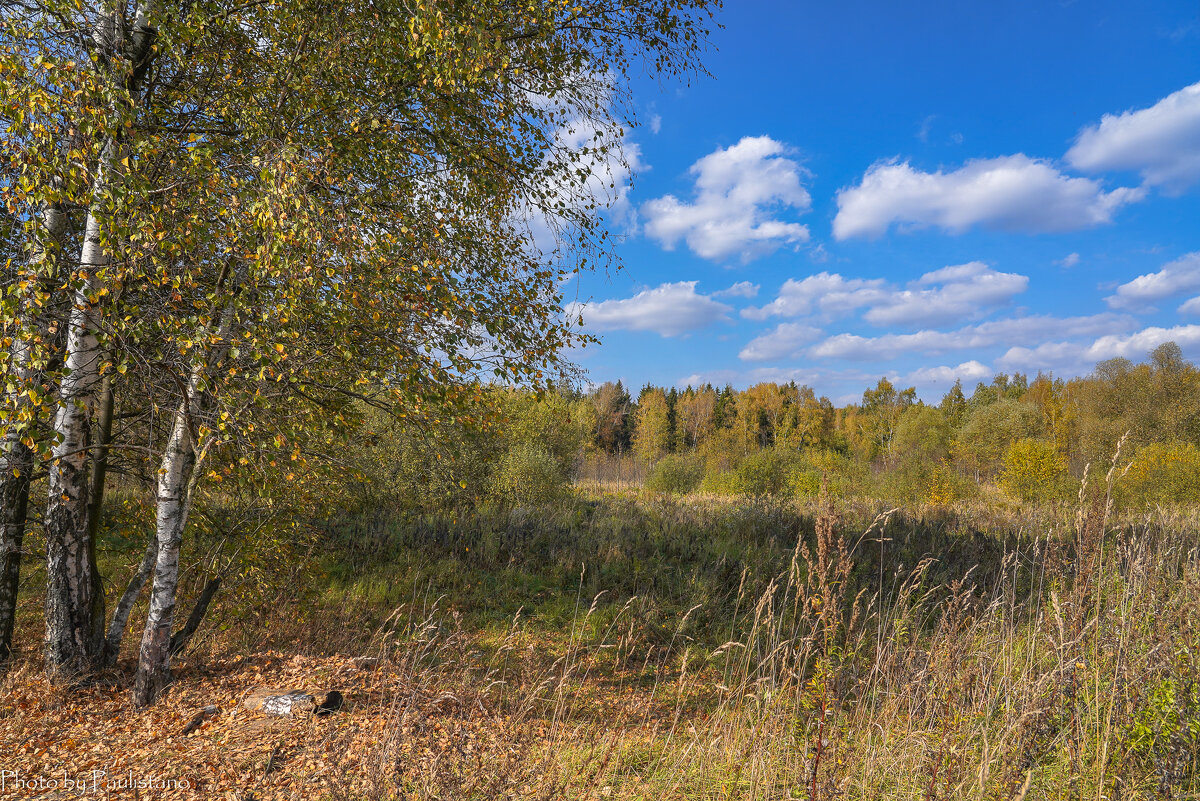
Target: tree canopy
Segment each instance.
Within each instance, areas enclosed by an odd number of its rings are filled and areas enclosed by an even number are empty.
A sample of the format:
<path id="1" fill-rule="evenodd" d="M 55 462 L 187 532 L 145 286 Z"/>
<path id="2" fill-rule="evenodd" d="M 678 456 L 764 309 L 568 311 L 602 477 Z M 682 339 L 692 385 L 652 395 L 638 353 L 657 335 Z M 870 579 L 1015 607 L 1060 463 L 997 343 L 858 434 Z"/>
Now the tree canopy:
<path id="1" fill-rule="evenodd" d="M 624 130 L 634 122 L 625 100 L 627 75 L 642 67 L 673 77 L 696 71 L 715 3 L 704 0 L 409 2 L 119 2 L 95 6 L 55 0 L 7 6 L 1 19 L 0 188 L 6 210 L 4 291 L 5 553 L 19 550 L 30 474 L 39 459 L 50 471 L 45 529 L 48 550 L 47 669 L 54 676 L 87 671 L 98 659 L 104 612 L 89 521 L 103 479 L 91 475 L 109 451 L 130 446 L 95 437 L 118 392 L 122 404 L 149 410 L 141 459 L 153 465 L 159 505 L 150 616 L 143 637 L 136 698 L 149 702 L 166 684 L 180 547 L 193 494 L 200 480 L 236 480 L 264 449 L 297 464 L 331 442 L 330 432 L 353 427 L 364 405 L 429 424 L 462 420 L 479 409 L 481 380 L 546 386 L 562 367 L 564 350 L 586 339 L 563 310 L 560 284 L 570 272 L 603 264 L 610 255 L 602 214 L 607 163 L 621 161 Z"/>

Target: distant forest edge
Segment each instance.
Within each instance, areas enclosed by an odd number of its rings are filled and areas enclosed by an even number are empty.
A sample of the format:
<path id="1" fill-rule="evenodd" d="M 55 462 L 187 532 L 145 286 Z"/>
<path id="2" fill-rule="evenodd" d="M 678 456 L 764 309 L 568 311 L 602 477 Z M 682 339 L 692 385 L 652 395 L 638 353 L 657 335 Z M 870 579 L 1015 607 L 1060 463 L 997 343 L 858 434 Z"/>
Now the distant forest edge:
<path id="1" fill-rule="evenodd" d="M 405 467 L 392 470 L 387 494 L 413 505 L 442 507 L 485 501 L 527 505 L 551 501 L 573 481 L 606 489 L 638 487 L 657 492 L 800 497 L 816 495 L 823 475 L 834 495 L 883 498 L 900 503 L 948 503 L 990 494 L 1025 503 L 1073 500 L 1087 468 L 1108 470 L 1119 441 L 1128 433 L 1120 455 L 1116 501 L 1125 508 L 1200 502 L 1200 372 L 1172 341 L 1156 348 L 1142 364 L 1117 358 L 1099 363 L 1089 376 L 1066 380 L 1048 375 L 999 374 L 967 393 L 958 381 L 936 405 L 917 400 L 915 389 L 895 386 L 886 378 L 864 391 L 861 402 L 839 407 L 802 384 L 759 383 L 744 390 L 708 385 L 681 389 L 646 385 L 634 396 L 621 382 L 605 383 L 585 392 L 566 387 L 540 394 L 498 389 L 489 397 L 491 423 L 480 432 L 446 428 L 438 432 L 395 431 L 383 451 L 402 452 Z"/>

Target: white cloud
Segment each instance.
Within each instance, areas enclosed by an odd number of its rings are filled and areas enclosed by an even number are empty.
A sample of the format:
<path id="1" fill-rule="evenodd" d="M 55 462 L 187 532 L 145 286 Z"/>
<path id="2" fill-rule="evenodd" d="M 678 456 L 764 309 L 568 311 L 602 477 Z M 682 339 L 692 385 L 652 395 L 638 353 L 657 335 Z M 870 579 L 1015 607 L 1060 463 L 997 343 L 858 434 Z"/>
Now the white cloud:
<path id="1" fill-rule="evenodd" d="M 1046 342 L 1033 347 L 1012 347 L 996 361 L 997 366 L 1005 370 L 1031 372 L 1037 370 L 1046 370 L 1061 374 L 1078 374 L 1086 371 L 1084 352 L 1087 346 L 1082 344 L 1066 342 Z"/>
<path id="2" fill-rule="evenodd" d="M 1142 275 L 1118 287 L 1115 294 L 1104 299 L 1111 308 L 1135 309 L 1147 308 L 1154 302 L 1176 295 L 1200 289 L 1200 250 L 1185 255 L 1165 265 L 1159 271 Z"/>
<path id="3" fill-rule="evenodd" d="M 740 281 L 723 290 L 712 292 L 711 297 L 733 297 L 752 298 L 756 297 L 760 289 L 760 285 L 747 281 Z"/>
<path id="4" fill-rule="evenodd" d="M 930 114 L 924 118 L 920 126 L 916 135 L 919 140 L 924 143 L 928 142 L 930 133 L 934 122 L 938 115 L 934 114 Z"/>
<path id="5" fill-rule="evenodd" d="M 738 381 L 741 377 L 741 373 L 735 370 L 723 369 L 690 374 L 678 380 L 675 385 L 681 389 L 687 386 L 701 386 L 705 384 L 711 384 L 718 387 Z"/>
<path id="6" fill-rule="evenodd" d="M 819 383 L 832 377 L 837 378 L 842 377 L 836 373 L 797 367 L 762 367 L 753 369 L 743 374 L 747 386 L 763 382 L 769 382 L 783 384 L 793 381 L 800 385 L 811 385 Z"/>
<path id="7" fill-rule="evenodd" d="M 865 320 L 877 325 L 930 324 L 960 321 L 983 316 L 990 308 L 1007 303 L 1016 295 L 1027 290 L 1029 280 L 1026 276 L 995 271 L 984 263 L 977 261 L 948 267 L 923 275 L 916 283 L 917 287 L 896 292 L 864 313 Z"/>
<path id="8" fill-rule="evenodd" d="M 528 204 L 516 225 L 526 225 L 535 248 L 546 254 L 571 245 L 571 236 L 563 237 L 563 219 L 553 211 L 556 207 L 575 211 L 598 206 L 616 226 L 630 230 L 636 228 L 637 212 L 628 198 L 634 173 L 648 168 L 643 161 L 640 146 L 622 133 L 618 136 L 602 122 L 577 117 L 562 125 L 552 135 L 552 146 L 547 153 L 545 173 L 547 184 L 542 187 L 548 196 L 537 205 Z M 572 175 L 569 181 L 563 178 L 564 162 L 568 162 Z M 595 138 L 598 130 L 607 135 Z M 570 161 L 566 153 L 573 154 Z"/>
<path id="9" fill-rule="evenodd" d="M 773 214 L 780 208 L 789 207 L 803 213 L 811 208 L 811 197 L 800 181 L 805 172 L 798 163 L 786 157 L 786 146 L 766 136 L 744 138 L 732 147 L 717 150 L 693 164 L 689 172 L 696 177 L 694 202 L 688 203 L 669 195 L 649 201 L 641 207 L 646 218 L 645 233 L 670 251 L 682 238 L 694 254 L 718 262 L 737 255 L 743 263 L 771 253 L 784 244 L 804 242 L 810 237 L 807 226 L 778 219 Z"/>
<path id="10" fill-rule="evenodd" d="M 612 299 L 590 304 L 570 303 L 565 306 L 565 313 L 570 317 L 582 314 L 585 328 L 598 331 L 615 330 L 652 331 L 666 337 L 677 336 L 709 325 L 726 317 L 730 307 L 695 291 L 696 280 L 662 284 L 654 289 L 647 289 L 627 299 Z"/>
<path id="11" fill-rule="evenodd" d="M 1090 360 L 1098 361 L 1110 358 L 1121 357 L 1134 360 L 1143 359 L 1156 347 L 1168 341 L 1174 341 L 1182 348 L 1200 345 L 1200 325 L 1183 325 L 1170 328 L 1150 327 L 1126 336 L 1112 335 L 1100 337 L 1085 351 L 1085 356 Z"/>
<path id="12" fill-rule="evenodd" d="M 950 384 L 957 380 L 975 381 L 992 376 L 993 372 L 988 366 L 976 360 L 970 360 L 953 367 L 948 366 L 925 367 L 916 370 L 909 374 L 903 383 L 910 384 Z"/>
<path id="13" fill-rule="evenodd" d="M 1200 346 L 1200 325 L 1183 325 L 1170 328 L 1150 327 L 1128 334 L 1108 334 L 1095 339 L 1091 344 L 1063 341 L 1046 342 L 1033 347 L 1013 347 L 997 360 L 997 365 L 1005 369 L 1032 371 L 1036 369 L 1051 370 L 1060 374 L 1083 374 L 1099 361 L 1117 357 L 1143 361 L 1153 349 L 1166 342 L 1173 341 L 1185 349 Z"/>
<path id="14" fill-rule="evenodd" d="M 746 370 L 719 369 L 693 373 L 678 380 L 675 386 L 682 388 L 689 385 L 694 386 L 710 383 L 716 386 L 731 384 L 736 387 L 743 388 L 762 382 L 786 383 L 792 380 L 801 385 L 818 386 L 844 382 L 860 386 L 869 381 L 877 380 L 879 375 L 855 370 L 833 370 L 804 367 L 758 367 Z M 853 402 L 861 399 L 861 389 L 849 399 Z"/>
<path id="15" fill-rule="evenodd" d="M 1104 115 L 1100 123 L 1083 129 L 1066 155 L 1066 160 L 1078 169 L 1092 171 L 1130 170 L 1139 172 L 1147 185 L 1160 186 L 1170 192 L 1179 192 L 1200 180 L 1200 82 L 1168 95 L 1149 108 L 1127 111 L 1117 115 Z"/>
<path id="16" fill-rule="evenodd" d="M 652 133 L 656 135 L 661 132 L 662 118 L 660 114 L 655 114 L 651 117 L 649 126 Z"/>
<path id="17" fill-rule="evenodd" d="M 895 223 L 905 228 L 938 227 L 957 234 L 977 225 L 994 229 L 1033 232 L 1076 230 L 1110 222 L 1115 211 L 1125 204 L 1143 198 L 1143 189 L 1119 188 L 1106 193 L 1096 180 L 1066 176 L 1048 163 L 1018 154 L 1010 156 L 970 161 L 956 171 L 928 173 L 913 169 L 908 163 L 886 162 L 871 166 L 858 186 L 841 189 L 837 197 L 839 210 L 833 222 L 833 233 L 838 240 L 856 236 L 879 236 Z"/>
<path id="18" fill-rule="evenodd" d="M 575 166 L 579 169 L 587 169 L 588 175 L 583 190 L 583 195 L 607 208 L 612 216 L 622 221 L 633 217 L 633 209 L 628 199 L 633 173 L 645 169 L 640 146 L 627 138 L 595 140 L 596 126 L 585 121 L 577 121 L 560 129 L 555 136 L 555 142 L 577 152 L 587 151 Z"/>
<path id="19" fill-rule="evenodd" d="M 993 347 L 998 345 L 1033 346 L 1052 337 L 1069 337 L 1095 336 L 1118 330 L 1127 330 L 1135 323 L 1131 318 L 1110 313 L 1089 316 L 1065 318 L 1035 315 L 991 321 L 948 331 L 924 330 L 909 334 L 886 334 L 876 337 L 866 337 L 845 333 L 830 337 L 807 350 L 809 357 L 860 360 L 883 360 L 916 353 L 934 354 L 967 349 Z"/>
<path id="20" fill-rule="evenodd" d="M 799 280 L 787 279 L 775 300 L 761 307 L 744 309 L 740 314 L 749 319 L 761 320 L 772 316 L 795 317 L 818 313 L 829 319 L 865 307 L 864 319 L 876 325 L 932 324 L 963 321 L 982 316 L 997 306 L 1005 304 L 1028 287 L 1028 277 L 1019 274 L 998 272 L 981 261 L 945 267 L 925 274 L 904 289 L 899 289 L 882 279 L 848 279 L 838 274 L 823 272 Z"/>
<path id="21" fill-rule="evenodd" d="M 1178 314 L 1185 315 L 1200 316 L 1200 296 L 1197 296 L 1180 305 L 1177 310 Z"/>
<path id="22" fill-rule="evenodd" d="M 822 333 L 820 329 L 799 323 L 782 323 L 771 331 L 752 340 L 740 351 L 739 358 L 746 361 L 764 361 L 793 358 L 798 355 L 803 347 L 819 338 Z"/>
<path id="23" fill-rule="evenodd" d="M 1065 269 L 1069 269 L 1079 264 L 1081 258 L 1078 252 L 1073 252 L 1054 263 Z"/>
<path id="24" fill-rule="evenodd" d="M 762 307 L 744 309 L 740 314 L 748 319 L 763 320 L 771 316 L 794 317 L 808 315 L 812 313 L 835 314 L 847 312 L 884 300 L 889 292 L 887 281 L 880 279 L 847 279 L 839 274 L 823 272 L 799 280 L 787 279 L 782 286 L 776 299 Z"/>

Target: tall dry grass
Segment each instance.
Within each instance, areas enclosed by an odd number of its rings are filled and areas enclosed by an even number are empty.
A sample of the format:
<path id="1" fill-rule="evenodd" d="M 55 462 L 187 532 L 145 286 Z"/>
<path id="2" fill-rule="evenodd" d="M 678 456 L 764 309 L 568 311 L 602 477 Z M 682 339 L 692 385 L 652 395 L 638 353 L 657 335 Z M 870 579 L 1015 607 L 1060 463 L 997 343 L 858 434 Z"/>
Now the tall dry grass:
<path id="1" fill-rule="evenodd" d="M 751 594 L 746 580 L 734 600 L 727 643 L 703 648 L 688 635 L 688 614 L 666 642 L 647 643 L 638 636 L 636 600 L 599 620 L 600 598 L 579 601 L 569 640 L 553 654 L 517 620 L 504 636 L 483 646 L 431 616 L 386 631 L 378 652 L 414 677 L 414 696 L 388 698 L 394 740 L 378 744 L 375 797 L 446 799 L 543 798 L 712 799 L 980 799 L 1187 799 L 1200 793 L 1200 541 L 1193 523 L 1165 513 L 1149 514 L 1137 524 L 1112 525 L 1112 496 L 1116 469 L 1084 481 L 1074 523 L 1017 541 L 985 579 L 972 566 L 950 581 L 933 581 L 936 553 L 884 572 L 885 560 L 865 557 L 888 546 L 887 512 L 863 531 L 847 534 L 823 497 L 813 538 L 799 537 L 788 568 Z M 495 736 L 475 740 L 475 750 L 445 753 L 415 773 L 397 757 L 397 747 L 432 703 L 459 709 L 463 738 L 483 720 Z M 614 681 L 630 683 L 611 690 L 635 701 L 597 707 L 594 688 Z"/>

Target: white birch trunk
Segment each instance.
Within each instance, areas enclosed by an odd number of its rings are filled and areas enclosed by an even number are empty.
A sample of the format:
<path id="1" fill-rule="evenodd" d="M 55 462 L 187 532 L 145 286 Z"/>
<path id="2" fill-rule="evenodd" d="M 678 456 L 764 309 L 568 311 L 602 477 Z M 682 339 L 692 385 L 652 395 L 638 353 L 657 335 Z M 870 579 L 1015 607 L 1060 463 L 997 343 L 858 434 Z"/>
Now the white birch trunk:
<path id="1" fill-rule="evenodd" d="M 92 669 L 100 661 L 103 643 L 103 600 L 95 572 L 94 555 L 89 528 L 89 421 L 101 384 L 102 354 L 98 337 L 102 320 L 99 291 L 103 288 L 103 274 L 112 262 L 111 250 L 105 246 L 103 216 L 118 172 L 121 144 L 115 132 L 104 141 L 95 175 L 79 262 L 80 280 L 71 300 L 65 356 L 66 375 L 60 381 L 58 410 L 53 427 L 57 438 L 48 476 L 48 502 L 44 523 L 47 553 L 45 668 L 52 680 L 68 679 Z M 139 84 L 152 56 L 155 31 L 150 25 L 151 3 L 141 3 L 128 41 L 121 11 L 114 11 L 99 21 L 92 35 L 131 103 L 136 104 Z M 118 74 L 114 70 L 119 63 L 129 66 Z"/>
<path id="2" fill-rule="evenodd" d="M 30 482 L 34 464 L 34 453 L 22 440 L 36 415 L 23 391 L 37 379 L 38 371 L 34 365 L 34 344 L 27 339 L 46 322 L 35 318 L 38 314 L 35 304 L 29 303 L 23 306 L 19 319 L 14 321 L 16 328 L 10 351 L 10 368 L 17 387 L 4 404 L 13 414 L 4 427 L 3 439 L 0 443 L 0 665 L 11 657 L 16 603 L 20 574 L 20 562 L 27 519 Z M 35 282 L 43 278 L 39 271 L 58 254 L 50 252 L 60 248 L 66 227 L 66 214 L 57 206 L 47 206 L 42 215 L 42 241 L 32 256 L 28 280 Z"/>
<path id="3" fill-rule="evenodd" d="M 47 552 L 47 570 L 45 662 L 47 674 L 53 679 L 67 679 L 89 671 L 95 664 L 100 646 L 93 621 L 93 582 L 88 519 L 89 489 L 88 451 L 90 417 L 101 381 L 100 370 L 102 353 L 97 335 L 101 322 L 101 311 L 96 301 L 103 283 L 99 274 L 109 266 L 111 257 L 102 240 L 102 209 L 115 165 L 117 149 L 116 141 L 111 139 L 104 146 L 93 189 L 93 204 L 88 213 L 79 266 L 82 278 L 74 292 L 69 316 L 65 358 L 66 375 L 60 381 L 59 404 L 54 426 L 57 437 L 48 474 L 48 502 L 44 524 Z"/>
<path id="4" fill-rule="evenodd" d="M 155 566 L 158 549 L 156 539 L 147 547 L 142 560 L 126 587 L 115 608 L 106 634 L 103 657 L 103 664 L 107 667 L 116 664 L 127 627 L 129 617 L 135 603 Z"/>
<path id="5" fill-rule="evenodd" d="M 192 432 L 193 415 L 203 411 L 206 395 L 200 386 L 208 368 L 220 362 L 227 350 L 235 309 L 232 302 L 224 309 L 218 328 L 215 349 L 204 359 L 199 360 L 192 369 L 184 396 L 177 407 L 171 433 L 159 467 L 157 490 L 156 527 L 157 551 L 148 613 L 141 643 L 133 697 L 134 703 L 141 706 L 153 703 L 170 682 L 171 641 L 178 587 L 180 551 L 191 504 L 194 473 L 197 461 L 196 442 Z"/>
<path id="6" fill-rule="evenodd" d="M 198 400 L 199 370 L 195 370 L 189 382 L 186 395 L 176 411 L 173 428 L 160 464 L 157 486 L 156 530 L 157 550 L 149 609 L 140 649 L 133 699 L 137 705 L 146 705 L 154 702 L 170 681 L 170 641 L 176 603 L 182 537 L 190 509 L 190 486 L 195 460 L 195 448 L 190 426 L 190 406 Z"/>

